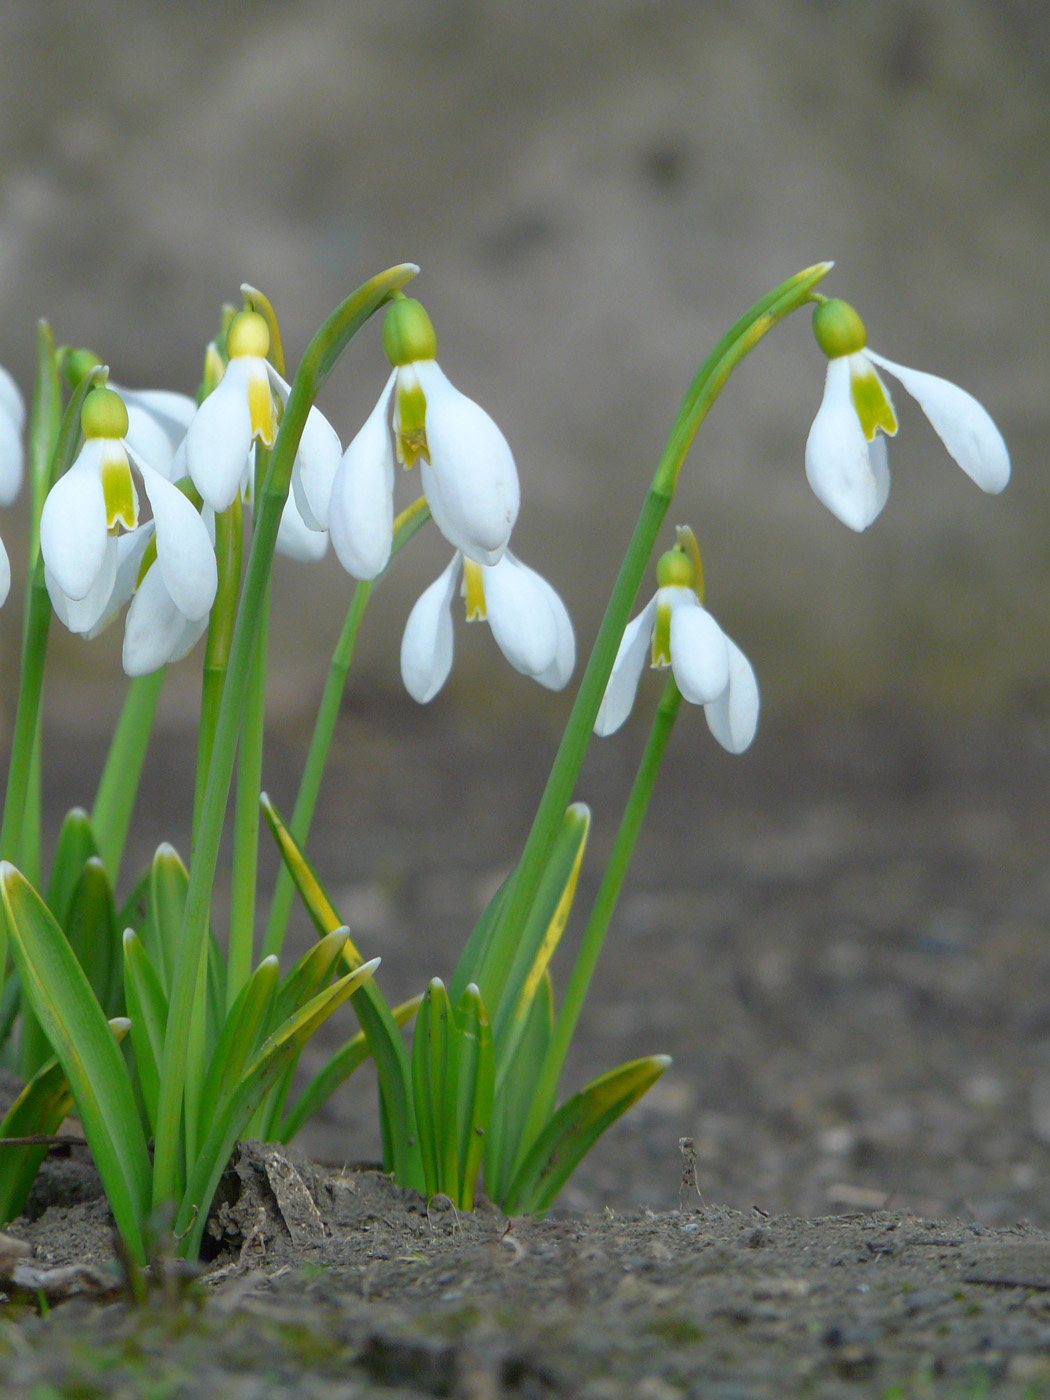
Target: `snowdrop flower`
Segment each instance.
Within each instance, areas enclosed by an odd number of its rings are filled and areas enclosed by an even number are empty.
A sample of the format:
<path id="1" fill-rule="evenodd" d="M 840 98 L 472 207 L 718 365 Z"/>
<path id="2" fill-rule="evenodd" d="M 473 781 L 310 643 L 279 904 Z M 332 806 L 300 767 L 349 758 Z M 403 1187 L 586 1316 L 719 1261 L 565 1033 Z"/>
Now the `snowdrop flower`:
<path id="1" fill-rule="evenodd" d="M 756 732 L 759 708 L 757 682 L 748 660 L 701 604 L 702 569 L 694 535 L 688 527 L 679 527 L 676 547 L 662 556 L 657 565 L 658 591 L 643 610 L 625 629 L 595 725 L 595 732 L 603 737 L 616 731 L 628 718 L 647 657 L 654 668 L 671 668 L 682 697 L 694 704 L 703 704 L 709 728 L 722 747 L 732 753 L 741 753 L 749 746 Z"/>
<path id="2" fill-rule="evenodd" d="M 500 650 L 515 669 L 554 691 L 567 685 L 576 661 L 573 627 L 561 598 L 539 574 L 516 559 L 508 549 L 493 566 L 480 565 L 457 551 L 448 567 L 420 596 L 409 615 L 401 646 L 401 672 L 407 691 L 420 703 L 428 703 L 442 687 L 451 669 L 453 654 L 452 604 L 458 588 L 465 600 L 467 621 L 487 620 Z"/>
<path id="3" fill-rule="evenodd" d="M 0 506 L 10 505 L 15 499 L 20 488 L 23 475 L 24 453 L 22 440 L 25 412 L 23 397 L 16 383 L 7 371 L 0 367 Z"/>
<path id="4" fill-rule="evenodd" d="M 267 360 L 271 336 L 265 319 L 255 311 L 242 311 L 232 318 L 226 337 L 228 361 L 219 381 L 196 410 L 186 436 L 186 463 L 190 475 L 203 500 L 217 512 L 227 509 L 247 482 L 252 444 L 272 446 L 277 432 L 278 404 L 286 401 L 291 388 Z M 318 409 L 310 409 L 293 466 L 292 487 L 300 514 L 310 529 L 327 529 L 327 504 L 342 451 L 337 434 Z"/>
<path id="5" fill-rule="evenodd" d="M 395 459 L 408 469 L 420 461 L 423 491 L 433 519 L 446 539 L 467 558 L 485 566 L 496 566 L 506 547 L 519 509 L 519 485 L 513 457 L 503 434 L 484 410 L 453 387 L 436 362 L 436 338 L 428 315 L 418 301 L 400 296 L 389 305 L 383 327 L 384 348 L 394 369 L 373 411 L 344 454 L 333 484 L 329 523 L 334 548 L 345 569 L 359 579 L 374 579 L 386 567 L 392 547 Z"/>
<path id="6" fill-rule="evenodd" d="M 183 615 L 197 622 L 208 616 L 217 588 L 217 566 L 207 527 L 187 497 L 134 451 L 128 441 L 129 415 L 119 395 L 109 388 L 96 388 L 87 395 L 81 415 L 85 443 L 69 470 L 53 486 L 44 504 L 40 525 L 40 542 L 48 589 L 57 614 L 74 631 L 89 633 L 106 617 L 114 593 L 121 553 L 118 547 L 118 530 L 134 531 L 139 523 L 139 501 L 131 470 L 134 465 L 152 508 L 158 564 L 169 593 Z"/>
<path id="7" fill-rule="evenodd" d="M 816 495 L 842 522 L 859 532 L 871 524 L 882 510 L 888 495 L 890 480 L 884 436 L 895 436 L 898 424 L 892 401 L 876 365 L 897 379 L 917 402 L 952 457 L 983 491 L 995 494 L 1005 488 L 1010 476 L 1009 452 L 990 415 L 971 395 L 942 378 L 896 364 L 866 348 L 866 331 L 860 318 L 848 303 L 835 299 L 821 301 L 814 314 L 814 333 L 829 362 L 823 399 L 806 444 L 806 475 Z"/>

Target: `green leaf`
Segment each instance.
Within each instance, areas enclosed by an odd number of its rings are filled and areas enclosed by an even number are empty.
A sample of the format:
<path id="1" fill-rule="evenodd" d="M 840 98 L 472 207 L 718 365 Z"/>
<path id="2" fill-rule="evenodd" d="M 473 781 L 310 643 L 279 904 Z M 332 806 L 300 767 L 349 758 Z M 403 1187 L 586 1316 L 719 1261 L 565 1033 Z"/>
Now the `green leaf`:
<path id="1" fill-rule="evenodd" d="M 442 1193 L 455 1200 L 458 1196 L 457 1056 L 453 1032 L 451 1007 L 445 987 L 440 979 L 434 977 L 429 984 L 417 1014 L 412 1051 L 412 1080 L 417 1132 L 422 1158 L 427 1195 Z"/>
<path id="2" fill-rule="evenodd" d="M 73 891 L 64 925 L 68 940 L 89 981 L 102 1008 L 109 1017 L 122 1012 L 118 966 L 118 936 L 113 893 L 108 875 L 100 859 L 92 856 L 85 864 Z"/>
<path id="3" fill-rule="evenodd" d="M 413 1129 L 411 1070 L 406 1047 L 384 996 L 371 980 L 354 993 L 352 1004 L 375 1060 L 380 1094 L 380 1118 L 383 1134 L 385 1169 L 393 1171 L 399 1183 L 421 1190 L 424 1185 L 419 1147 Z M 261 802 L 266 819 L 282 857 L 310 917 L 321 936 L 346 925 L 268 796 L 262 795 Z M 342 956 L 351 968 L 357 965 L 361 955 L 349 939 Z"/>
<path id="4" fill-rule="evenodd" d="M 492 1115 L 495 1080 L 495 1064 L 494 1047 L 490 1023 L 478 989 L 472 982 L 466 988 L 456 1007 L 455 1021 L 458 1040 L 458 1099 L 459 1169 L 458 1194 L 454 1199 L 457 1205 L 464 1210 L 473 1209 L 477 1181 Z"/>
<path id="5" fill-rule="evenodd" d="M 568 1178 L 604 1131 L 650 1088 L 671 1062 L 669 1056 L 657 1055 L 634 1060 L 604 1074 L 573 1096 L 555 1113 L 528 1152 L 501 1204 L 508 1213 L 544 1213 Z"/>
<path id="6" fill-rule="evenodd" d="M 279 977 L 278 959 L 272 956 L 261 962 L 240 992 L 229 1012 L 212 1054 L 200 1100 L 194 1141 L 203 1142 L 210 1131 L 212 1121 L 224 1099 L 230 1094 L 242 1076 L 245 1067 L 271 1031 Z"/>
<path id="7" fill-rule="evenodd" d="M 532 999 L 566 925 L 575 895 L 580 868 L 590 827 L 590 811 L 584 803 L 573 803 L 567 810 L 557 833 L 523 926 L 518 932 L 512 948 L 498 953 L 496 982 L 502 989 L 493 1025 L 497 1049 L 497 1090 L 501 1086 L 514 1053 L 515 1033 L 506 1034 L 512 1019 L 523 1023 Z M 499 962 L 510 964 L 505 982 L 498 979 Z"/>
<path id="8" fill-rule="evenodd" d="M 159 1065 L 162 1057 L 168 1010 L 168 1000 L 156 971 L 150 962 L 141 938 L 130 928 L 125 930 L 123 939 L 125 1000 L 131 1023 L 131 1042 L 134 1053 L 136 1074 L 151 1135 L 155 1127 L 159 1082 Z"/>
<path id="9" fill-rule="evenodd" d="M 317 992 L 334 970 L 349 941 L 349 931 L 346 925 L 341 925 L 322 938 L 306 952 L 280 985 L 275 1005 L 274 1018 L 278 1024 L 291 1015 Z"/>
<path id="10" fill-rule="evenodd" d="M 61 929 L 36 891 L 13 866 L 5 862 L 0 863 L 0 886 L 12 948 L 24 990 L 67 1075 L 83 1127 L 120 1233 L 133 1257 L 145 1264 L 145 1251 L 141 1226 L 148 1207 L 151 1171 L 132 1087 L 123 1058 L 88 982 Z"/>
<path id="11" fill-rule="evenodd" d="M 159 976 L 166 995 L 170 995 L 175 962 L 179 945 L 188 887 L 188 873 L 177 851 L 169 843 L 162 843 L 157 849 L 150 869 L 147 911 L 143 940 L 149 960 Z"/>
<path id="12" fill-rule="evenodd" d="M 490 939 L 507 894 L 513 871 L 501 883 L 475 924 L 460 955 L 449 986 L 450 998 L 457 1002 L 470 982 L 475 979 L 484 961 Z"/>
<path id="13" fill-rule="evenodd" d="M 67 1077 L 57 1057 L 52 1057 L 25 1086 L 0 1122 L 0 1225 L 20 1215 L 41 1163 L 49 1150 L 49 1144 L 9 1143 L 5 1139 L 35 1136 L 48 1136 L 57 1133 L 64 1119 L 73 1111 L 74 1102 Z M 118 1042 L 123 1041 L 131 1023 L 125 1018 L 115 1018 L 109 1024 Z"/>
<path id="14" fill-rule="evenodd" d="M 341 1047 L 309 1082 L 294 1106 L 282 1120 L 276 1134 L 276 1140 L 286 1143 L 292 1140 L 307 1119 L 319 1110 L 338 1086 L 342 1083 L 369 1057 L 371 1050 L 364 1032 L 360 1031 Z M 421 994 L 392 1009 L 392 1016 L 398 1027 L 404 1026 L 416 1013 L 423 998 Z"/>
<path id="15" fill-rule="evenodd" d="M 521 1155 L 522 1139 L 526 1121 L 534 1109 L 537 1081 L 549 1043 L 554 1021 L 553 992 L 549 972 L 545 971 L 523 1017 L 514 1023 L 515 1045 L 513 1057 L 503 1060 L 508 1067 L 502 1083 L 498 1084 L 489 1136 L 485 1146 L 485 1188 L 493 1199 L 500 1199 L 513 1175 L 515 1164 Z M 546 1121 L 551 1106 L 547 1105 L 540 1122 Z"/>
<path id="16" fill-rule="evenodd" d="M 74 807 L 65 816 L 57 838 L 47 895 L 47 904 L 59 925 L 66 927 L 70 907 L 75 889 L 87 860 L 100 855 L 88 813 L 82 808 Z"/>
<path id="17" fill-rule="evenodd" d="M 329 1015 L 372 975 L 380 960 L 376 959 L 361 966 L 318 994 L 270 1035 L 216 1113 L 193 1170 L 175 1222 L 175 1235 L 181 1237 L 180 1250 L 187 1257 L 196 1257 L 211 1201 L 237 1139 L 286 1066 Z"/>

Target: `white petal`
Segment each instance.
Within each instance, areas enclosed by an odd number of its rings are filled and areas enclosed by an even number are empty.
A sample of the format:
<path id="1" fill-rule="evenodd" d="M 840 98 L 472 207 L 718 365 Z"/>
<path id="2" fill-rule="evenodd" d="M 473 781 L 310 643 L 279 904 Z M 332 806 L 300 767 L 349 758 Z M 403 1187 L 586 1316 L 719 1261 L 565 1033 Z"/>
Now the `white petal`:
<path id="1" fill-rule="evenodd" d="M 10 505 L 17 495 L 23 478 L 24 462 L 24 449 L 22 439 L 22 429 L 24 421 L 24 408 L 20 391 L 11 376 L 0 366 L 0 505 Z"/>
<path id="2" fill-rule="evenodd" d="M 719 699 L 705 706 L 705 714 L 710 730 L 718 742 L 730 753 L 739 754 L 748 748 L 756 733 L 759 711 L 759 696 L 756 678 L 748 660 L 732 640 L 727 637 L 730 665 L 730 677 L 729 686 Z"/>
<path id="3" fill-rule="evenodd" d="M 100 566 L 90 589 L 82 599 L 71 598 L 62 590 L 54 574 L 45 566 L 45 581 L 56 615 L 70 631 L 92 637 L 104 628 L 104 619 L 113 620 L 110 605 L 115 583 L 117 566 L 117 537 L 107 537 Z"/>
<path id="4" fill-rule="evenodd" d="M 484 571 L 484 590 L 487 616 L 495 641 L 514 669 L 533 678 L 543 673 L 555 663 L 558 640 L 557 621 L 538 575 L 507 552 L 497 564 Z"/>
<path id="5" fill-rule="evenodd" d="M 101 634 L 115 619 L 117 615 L 128 602 L 134 593 L 143 556 L 148 545 L 154 534 L 154 521 L 147 521 L 133 530 L 115 538 L 113 553 L 116 561 L 113 581 L 104 608 L 89 626 L 72 629 L 80 632 L 89 640 Z M 83 610 L 82 616 L 87 617 L 88 613 L 83 604 L 72 605 Z"/>
<path id="6" fill-rule="evenodd" d="M 166 588 L 163 574 L 155 562 L 147 572 L 137 591 L 127 615 L 123 648 L 123 666 L 129 676 L 144 675 L 155 671 L 170 661 L 185 639 L 188 621 L 176 606 Z"/>
<path id="7" fill-rule="evenodd" d="M 283 555 L 301 562 L 312 562 L 322 559 L 327 552 L 329 537 L 327 531 L 319 530 L 307 525 L 300 513 L 296 497 L 290 494 L 286 500 L 279 525 L 276 543 L 276 550 Z"/>
<path id="8" fill-rule="evenodd" d="M 848 356 L 829 360 L 823 401 L 809 433 L 805 454 L 807 479 L 818 498 L 840 521 L 860 532 L 870 525 L 881 509 L 880 488 L 869 454 L 869 446 L 851 400 Z"/>
<path id="9" fill-rule="evenodd" d="M 92 589 L 103 563 L 108 537 L 106 508 L 99 466 L 101 458 L 103 439 L 89 439 L 70 468 L 52 487 L 44 503 L 40 525 L 40 545 L 45 564 L 53 575 L 61 591 L 73 600 L 83 600 Z"/>
<path id="10" fill-rule="evenodd" d="M 186 462 L 189 473 L 202 498 L 217 512 L 227 509 L 239 492 L 246 469 L 252 440 L 251 420 L 248 399 L 248 381 L 253 365 L 248 356 L 231 361 L 218 385 L 199 406 L 186 434 Z"/>
<path id="11" fill-rule="evenodd" d="M 1003 490 L 1010 478 L 1010 459 L 1005 442 L 990 415 L 974 397 L 949 381 L 934 375 L 902 366 L 869 352 L 871 358 L 895 377 L 916 400 L 950 454 L 967 475 L 984 491 L 995 494 Z"/>
<path id="12" fill-rule="evenodd" d="M 337 433 L 321 412 L 312 407 L 306 421 L 293 468 L 293 487 L 300 513 L 307 527 L 318 530 L 327 530 L 333 482 L 342 458 L 343 450 Z"/>
<path id="13" fill-rule="evenodd" d="M 169 480 L 174 480 L 173 467 L 176 452 L 184 441 L 190 424 L 197 411 L 196 401 L 187 395 L 165 390 L 131 390 L 111 384 L 124 402 L 128 412 L 129 427 L 124 439 L 136 455 Z"/>
<path id="14" fill-rule="evenodd" d="M 595 723 L 594 732 L 601 736 L 606 736 L 616 731 L 626 720 L 632 707 L 640 678 L 650 652 L 652 631 L 656 615 L 657 599 L 655 594 L 643 611 L 626 626 Z"/>
<path id="15" fill-rule="evenodd" d="M 1 538 L 0 541 L 0 607 L 5 602 L 10 589 L 11 577 L 10 564 L 6 549 Z"/>
<path id="16" fill-rule="evenodd" d="M 193 505 L 179 489 L 140 461 L 138 467 L 152 508 L 156 531 L 158 563 L 174 606 L 189 620 L 198 621 L 207 616 L 214 601 L 217 585 L 217 564 L 208 529 Z"/>
<path id="17" fill-rule="evenodd" d="M 671 662 L 676 684 L 686 700 L 695 704 L 706 704 L 718 698 L 728 687 L 730 676 L 729 652 L 726 639 L 716 621 L 699 603 L 691 592 L 692 603 L 680 602 L 672 611 L 670 627 Z"/>
<path id="18" fill-rule="evenodd" d="M 505 549 L 518 513 L 520 496 L 516 467 L 505 437 L 488 414 L 478 405 L 455 389 L 434 360 L 414 365 L 426 398 L 426 435 L 430 461 L 421 460 L 422 485 L 432 516 L 444 536 L 467 556 L 489 566 L 496 564 Z"/>
<path id="19" fill-rule="evenodd" d="M 333 482 L 328 523 L 335 552 L 346 570 L 357 579 L 375 579 L 389 561 L 393 535 L 394 456 L 387 412 L 394 379 L 392 374 L 374 409 L 343 455 Z"/>
<path id="20" fill-rule="evenodd" d="M 556 645 L 555 656 L 549 667 L 534 677 L 540 683 L 550 690 L 560 690 L 567 684 L 574 670 L 576 653 L 574 631 L 568 612 L 561 598 L 550 584 L 540 576 L 536 575 L 539 585 L 545 594 L 554 616 L 556 629 Z"/>
<path id="21" fill-rule="evenodd" d="M 420 596 L 409 615 L 402 640 L 400 657 L 403 682 L 410 695 L 420 703 L 427 703 L 439 692 L 450 672 L 453 656 L 453 629 L 451 609 L 459 577 L 460 557 L 457 552 L 447 569 Z"/>
<path id="22" fill-rule="evenodd" d="M 0 366 L 0 411 L 11 419 L 16 429 L 20 432 L 24 424 L 25 416 L 25 405 L 21 391 L 16 382 L 7 370 Z"/>

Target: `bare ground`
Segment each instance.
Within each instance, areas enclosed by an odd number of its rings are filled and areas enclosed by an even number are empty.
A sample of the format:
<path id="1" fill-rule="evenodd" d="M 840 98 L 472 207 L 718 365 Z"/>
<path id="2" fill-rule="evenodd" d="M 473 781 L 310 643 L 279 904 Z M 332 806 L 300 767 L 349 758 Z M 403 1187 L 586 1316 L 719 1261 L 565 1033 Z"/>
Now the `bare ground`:
<path id="1" fill-rule="evenodd" d="M 325 1169 L 245 1152 L 215 1222 L 217 1252 L 197 1303 L 157 1302 L 137 1313 L 121 1301 L 57 1303 L 42 1321 L 25 1294 L 10 1305 L 1 1335 L 0 1395 L 264 1395 L 676 1397 L 1050 1395 L 1050 999 L 1045 804 L 1050 757 L 1044 717 L 1019 704 L 1007 722 L 934 724 L 894 711 L 771 728 L 745 761 L 725 759 L 687 715 L 658 789 L 650 825 L 613 928 L 566 1087 L 639 1052 L 669 1051 L 674 1067 L 586 1162 L 547 1221 L 507 1220 L 491 1206 L 464 1218 L 346 1165 L 376 1155 L 368 1079 L 347 1087 L 301 1144 Z M 383 988 L 396 999 L 449 968 L 464 924 L 513 857 L 552 750 L 542 725 L 511 745 L 486 725 L 390 703 L 350 712 L 311 852 L 364 945 L 383 955 Z M 98 1203 L 60 1205 L 13 1227 L 46 1263 L 109 1253 L 105 1209 Z M 599 748 L 580 788 L 596 809 L 595 856 L 608 841 L 641 734 Z M 175 736 L 157 751 L 152 780 L 165 783 L 186 759 Z M 300 737 L 290 734 L 271 753 L 277 793 Z M 148 818 L 138 832 L 142 855 L 156 838 Z M 678 1140 L 695 1143 L 695 1182 Z"/>

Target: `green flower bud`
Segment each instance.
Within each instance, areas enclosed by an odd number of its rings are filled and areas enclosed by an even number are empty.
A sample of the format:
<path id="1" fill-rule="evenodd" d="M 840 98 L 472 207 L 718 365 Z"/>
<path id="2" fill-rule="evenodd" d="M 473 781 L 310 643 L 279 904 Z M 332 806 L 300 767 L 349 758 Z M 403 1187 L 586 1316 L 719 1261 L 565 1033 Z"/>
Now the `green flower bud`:
<path id="1" fill-rule="evenodd" d="M 125 436 L 128 430 L 129 422 L 127 410 L 121 398 L 114 390 L 107 388 L 95 388 L 87 396 L 82 407 L 81 420 L 83 434 L 86 439 L 99 438 L 119 439 Z"/>
<path id="2" fill-rule="evenodd" d="M 71 388 L 75 389 L 92 370 L 102 363 L 100 357 L 90 350 L 85 348 L 71 349 L 66 357 L 63 365 L 66 378 Z"/>
<path id="3" fill-rule="evenodd" d="M 265 318 L 255 311 L 243 311 L 236 314 L 231 321 L 227 331 L 226 342 L 227 355 L 229 359 L 245 356 L 265 358 L 270 348 L 270 332 Z"/>
<path id="4" fill-rule="evenodd" d="M 864 348 L 867 338 L 865 326 L 857 312 L 846 302 L 840 299 L 829 299 L 818 305 L 814 313 L 813 322 L 814 333 L 819 346 L 828 358 L 832 359 L 857 353 Z"/>
<path id="5" fill-rule="evenodd" d="M 418 361 L 433 360 L 436 356 L 436 336 L 430 319 L 425 309 L 419 301 L 411 298 L 397 297 L 389 304 L 384 319 L 382 333 L 384 350 L 392 366 L 399 367 Z"/>

